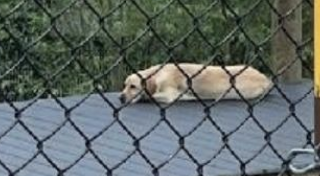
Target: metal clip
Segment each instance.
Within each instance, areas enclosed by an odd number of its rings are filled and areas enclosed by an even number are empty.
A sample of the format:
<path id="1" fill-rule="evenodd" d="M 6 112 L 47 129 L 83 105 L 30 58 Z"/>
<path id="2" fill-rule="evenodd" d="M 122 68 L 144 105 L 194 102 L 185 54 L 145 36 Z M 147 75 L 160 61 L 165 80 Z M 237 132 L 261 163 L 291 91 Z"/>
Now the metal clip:
<path id="1" fill-rule="evenodd" d="M 300 174 L 305 173 L 312 170 L 317 168 L 320 167 L 320 161 L 318 153 L 319 151 L 320 145 L 319 145 L 314 149 L 292 149 L 290 152 L 288 157 L 290 162 L 289 167 L 290 171 L 295 174 Z M 291 163 L 294 157 L 298 156 L 296 155 L 314 155 L 314 159 L 312 163 L 309 164 L 304 167 L 300 168 L 297 167 L 292 164 Z"/>

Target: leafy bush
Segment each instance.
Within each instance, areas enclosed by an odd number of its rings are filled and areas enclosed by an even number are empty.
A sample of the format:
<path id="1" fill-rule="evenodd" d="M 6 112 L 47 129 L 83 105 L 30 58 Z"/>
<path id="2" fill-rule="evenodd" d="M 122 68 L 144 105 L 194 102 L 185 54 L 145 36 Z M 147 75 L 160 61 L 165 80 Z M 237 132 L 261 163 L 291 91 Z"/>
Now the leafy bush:
<path id="1" fill-rule="evenodd" d="M 166 61 L 172 52 L 171 59 L 182 62 L 192 62 L 205 63 L 216 55 L 218 59 L 213 60 L 211 64 L 231 64 L 244 63 L 251 64 L 268 74 L 268 70 L 256 57 L 262 58 L 266 63 L 270 63 L 270 40 L 259 47 L 263 51 L 257 52 L 257 47 L 248 41 L 248 37 L 259 46 L 270 34 L 270 20 L 271 12 L 268 4 L 264 1 L 246 0 L 226 1 L 241 20 L 239 21 L 222 2 L 187 0 L 174 1 L 164 0 L 153 1 L 147 0 L 124 1 L 114 0 L 91 0 L 83 1 L 63 0 L 31 1 L 3 0 L 0 4 L 0 57 L 1 61 L 0 74 L 0 88 L 7 97 L 14 100 L 20 100 L 29 99 L 36 96 L 48 97 L 50 92 L 55 95 L 62 96 L 77 94 L 82 94 L 95 91 L 95 87 L 102 87 L 104 91 L 116 91 L 120 89 L 124 78 L 131 70 L 123 60 L 108 73 L 105 72 L 119 59 L 124 59 L 136 69 L 142 69 L 154 64 Z M 311 6 L 303 3 L 303 32 L 305 41 L 312 36 L 311 25 Z M 308 65 L 312 65 L 313 50 L 310 43 L 303 50 L 303 54 Z M 239 25 L 244 29 L 245 35 L 237 26 Z M 307 76 L 311 75 L 308 71 L 304 71 Z M 135 3 L 139 4 L 140 10 Z M 141 13 L 141 8 L 145 13 Z"/>

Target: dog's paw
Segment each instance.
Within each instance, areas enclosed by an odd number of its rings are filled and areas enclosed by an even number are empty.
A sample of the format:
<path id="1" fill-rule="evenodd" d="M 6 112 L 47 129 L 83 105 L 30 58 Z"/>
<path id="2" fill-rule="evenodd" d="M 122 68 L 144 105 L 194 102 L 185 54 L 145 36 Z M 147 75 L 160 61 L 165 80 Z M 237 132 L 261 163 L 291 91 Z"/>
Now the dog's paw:
<path id="1" fill-rule="evenodd" d="M 175 99 L 171 98 L 170 97 L 165 95 L 166 94 L 156 94 L 152 97 L 156 102 L 160 103 L 169 104 L 173 103 Z"/>

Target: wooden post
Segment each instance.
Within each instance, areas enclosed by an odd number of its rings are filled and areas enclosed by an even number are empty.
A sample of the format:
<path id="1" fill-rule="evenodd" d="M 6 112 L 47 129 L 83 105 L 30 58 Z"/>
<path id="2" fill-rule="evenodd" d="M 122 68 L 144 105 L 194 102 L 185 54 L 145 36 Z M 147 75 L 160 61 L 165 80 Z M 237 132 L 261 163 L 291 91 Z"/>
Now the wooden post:
<path id="1" fill-rule="evenodd" d="M 314 1 L 314 27 L 314 50 L 315 54 L 314 63 L 314 72 L 315 70 L 314 77 L 314 84 L 315 100 L 314 121 L 315 141 L 315 145 L 320 144 L 320 50 L 319 52 L 320 46 L 320 16 L 319 18 L 320 12 L 320 2 L 318 1 Z M 320 155 L 320 151 L 319 149 L 319 153 Z"/>
<path id="2" fill-rule="evenodd" d="M 293 44 L 285 33 L 283 29 L 280 28 L 276 33 L 272 39 L 271 53 L 272 61 L 272 68 L 274 73 L 278 73 L 285 69 L 287 65 L 291 63 L 296 60 L 294 64 L 289 69 L 285 70 L 281 76 L 279 77 L 279 81 L 292 82 L 297 82 L 301 80 L 302 76 L 302 68 L 301 61 L 297 59 L 297 55 L 296 53 L 297 47 Z M 274 6 L 280 15 L 286 17 L 282 20 L 272 11 L 272 32 L 276 29 L 281 25 L 299 46 L 301 42 L 302 38 L 302 10 L 300 4 L 297 8 L 297 6 L 302 0 L 274 0 Z M 286 16 L 292 9 L 295 9 L 290 15 Z"/>

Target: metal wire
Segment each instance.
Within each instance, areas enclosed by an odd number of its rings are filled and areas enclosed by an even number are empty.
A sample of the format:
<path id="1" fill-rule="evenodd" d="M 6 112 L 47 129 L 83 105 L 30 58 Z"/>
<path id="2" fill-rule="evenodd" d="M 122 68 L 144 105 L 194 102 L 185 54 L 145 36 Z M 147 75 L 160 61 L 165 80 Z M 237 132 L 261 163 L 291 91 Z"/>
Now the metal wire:
<path id="1" fill-rule="evenodd" d="M 0 166 L 11 176 L 15 176 L 37 157 L 41 155 L 61 176 L 77 164 L 87 153 L 91 153 L 97 161 L 106 171 L 106 175 L 111 175 L 134 154 L 138 154 L 149 166 L 155 176 L 159 175 L 159 169 L 167 165 L 180 151 L 184 152 L 197 167 L 198 176 L 203 175 L 203 168 L 218 156 L 223 149 L 228 150 L 239 163 L 242 175 L 247 175 L 246 166 L 262 152 L 268 145 L 283 163 L 283 169 L 281 175 L 289 170 L 289 160 L 281 156 L 271 142 L 271 137 L 282 125 L 289 118 L 294 118 L 300 126 L 310 134 L 313 132 L 308 130 L 295 113 L 295 106 L 305 98 L 312 90 L 308 92 L 300 99 L 293 102 L 286 95 L 276 82 L 273 88 L 290 104 L 288 117 L 273 131 L 269 131 L 260 124 L 259 119 L 254 116 L 253 110 L 256 105 L 263 101 L 264 97 L 253 103 L 245 99 L 232 83 L 231 89 L 235 89 L 247 107 L 249 116 L 233 131 L 226 133 L 222 130 L 210 114 L 211 108 L 217 104 L 218 100 L 210 104 L 201 99 L 192 88 L 192 79 L 202 72 L 210 63 L 219 63 L 222 69 L 233 78 L 230 82 L 248 68 L 245 68 L 236 75 L 232 75 L 225 67 L 226 63 L 223 58 L 222 47 L 231 40 L 237 40 L 240 33 L 250 46 L 255 55 L 252 62 L 259 62 L 263 69 L 268 71 L 274 82 L 282 73 L 273 73 L 264 59 L 266 53 L 262 49 L 271 39 L 277 31 L 282 30 L 295 47 L 298 57 L 286 66 L 283 71 L 289 69 L 294 62 L 300 61 L 307 72 L 312 72 L 301 51 L 304 47 L 312 42 L 312 37 L 308 38 L 301 44 L 294 41 L 289 31 L 283 28 L 283 23 L 260 42 L 257 42 L 247 33 L 245 18 L 252 16 L 258 7 L 263 3 L 282 20 L 286 18 L 304 3 L 311 9 L 313 8 L 312 2 L 304 0 L 284 16 L 280 14 L 269 0 L 257 0 L 244 14 L 239 14 L 229 1 L 213 1 L 199 14 L 195 14 L 183 0 L 171 0 L 155 13 L 149 13 L 138 0 L 121 0 L 105 14 L 98 11 L 91 1 L 87 0 L 77 1 L 69 1 L 65 4 L 61 3 L 63 7 L 53 12 L 49 5 L 58 2 L 34 0 L 30 1 L 23 0 L 19 2 L 11 5 L 10 10 L 0 14 L 0 57 L 7 63 L 11 62 L 10 57 L 18 58 L 13 63 L 2 67 L 0 71 L 0 82 L 4 82 L 18 70 L 24 70 L 28 67 L 26 73 L 36 77 L 42 83 L 36 86 L 41 88 L 38 92 L 30 97 L 23 97 L 33 99 L 23 108 L 16 107 L 13 102 L 17 93 L 14 88 L 4 84 L 0 89 L 0 101 L 7 103 L 15 111 L 15 122 L 10 127 L 0 134 L 0 140 L 19 124 L 37 143 L 37 152 L 18 169 L 11 170 L 0 157 Z M 155 48 L 144 46 L 145 54 L 158 47 L 166 53 L 166 57 L 158 71 L 162 69 L 163 65 L 170 62 L 174 64 L 188 80 L 189 90 L 203 107 L 205 115 L 204 119 L 198 124 L 186 135 L 182 135 L 170 121 L 167 116 L 167 109 L 182 96 L 184 92 L 170 105 L 164 105 L 157 102 L 149 95 L 152 102 L 159 107 L 161 119 L 150 130 L 140 137 L 135 136 L 119 118 L 119 112 L 128 105 L 117 107 L 110 101 L 101 88 L 102 80 L 121 64 L 125 66 L 130 72 L 137 72 L 137 68 L 128 57 L 128 52 L 135 46 L 140 45 L 140 41 L 150 34 L 154 35 L 150 43 L 156 43 Z M 93 93 L 98 93 L 103 99 L 114 111 L 114 121 L 95 136 L 89 137 L 81 130 L 71 117 L 73 110 L 79 106 Z M 21 119 L 23 112 L 34 104 L 40 97 L 51 97 L 65 112 L 65 119 L 61 125 L 44 139 L 40 139 Z M 61 168 L 43 150 L 44 143 L 57 134 L 66 123 L 70 123 L 73 128 L 85 141 L 86 149 L 81 156 L 67 167 Z M 114 123 L 118 124 L 133 141 L 133 145 L 136 149 L 115 166 L 111 167 L 107 165 L 91 147 L 92 142 L 109 129 Z M 178 138 L 179 148 L 165 161 L 157 165 L 152 162 L 140 147 L 141 141 L 151 133 L 160 123 L 165 123 Z M 185 146 L 185 139 L 197 130 L 206 119 L 221 133 L 224 144 L 216 155 L 204 162 L 200 162 Z M 244 160 L 234 152 L 228 143 L 228 138 L 244 125 L 248 119 L 252 119 L 257 126 L 265 133 L 266 145 L 250 159 Z M 86 93 L 85 97 L 74 106 L 68 107 L 59 99 L 57 94 L 52 89 L 62 76 L 65 70 L 80 69 L 81 74 L 90 79 L 93 89 Z M 92 26 L 94 30 L 78 43 L 73 41 L 59 26 L 59 21 L 74 8 L 78 8 L 80 2 L 97 20 L 97 26 Z M 199 41 L 204 42 L 208 50 L 215 54 L 206 61 L 203 68 L 193 75 L 189 76 L 179 66 L 179 56 L 177 51 L 182 46 L 186 46 L 189 39 L 192 35 L 197 35 Z M 130 5 L 145 21 L 145 28 L 129 42 L 125 42 L 125 36 L 119 41 L 108 27 L 109 20 L 116 24 L 116 20 L 111 21 L 115 13 L 124 13 L 123 6 Z M 187 15 L 193 26 L 173 42 L 168 41 L 159 30 L 160 26 L 155 24 L 158 20 L 173 3 L 179 6 Z M 223 38 L 217 42 L 212 42 L 201 28 L 201 20 L 210 13 L 212 8 L 219 8 L 230 22 L 235 23 L 235 27 Z M 104 71 L 97 74 L 87 67 L 88 62 L 80 58 L 86 54 L 82 49 L 93 50 L 86 45 L 91 42 L 102 48 L 97 52 L 103 56 L 104 45 L 99 39 L 100 32 L 113 46 L 106 52 L 113 52 L 116 56 Z M 48 36 L 58 38 L 60 43 L 68 50 L 60 51 L 56 59 L 52 59 L 58 67 L 48 74 L 37 51 L 39 41 L 46 40 Z M 44 16 L 45 29 L 39 29 L 39 33 L 30 38 L 27 29 L 28 19 L 14 17 L 31 4 L 33 9 Z M 59 59 L 61 55 L 68 55 L 68 60 Z M 47 52 L 56 52 L 60 49 L 56 49 Z M 311 138 L 306 140 L 310 142 Z"/>

